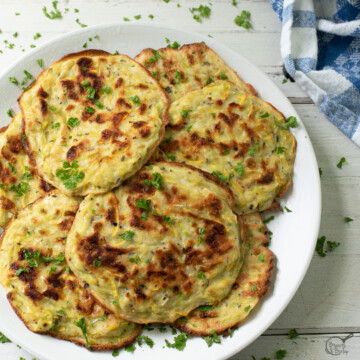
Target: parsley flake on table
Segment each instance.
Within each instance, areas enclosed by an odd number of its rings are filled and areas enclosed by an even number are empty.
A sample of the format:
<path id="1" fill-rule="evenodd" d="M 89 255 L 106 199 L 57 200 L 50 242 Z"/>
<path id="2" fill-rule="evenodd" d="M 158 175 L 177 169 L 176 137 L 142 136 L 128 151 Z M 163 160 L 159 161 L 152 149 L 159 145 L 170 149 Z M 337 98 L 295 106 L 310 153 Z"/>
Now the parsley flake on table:
<path id="1" fill-rule="evenodd" d="M 52 20 L 57 18 L 61 18 L 62 17 L 61 12 L 57 9 L 57 5 L 58 1 L 53 1 L 52 4 L 54 10 L 51 10 L 49 15 L 48 11 L 47 13 L 47 9 L 45 5 L 42 10 L 45 16 L 50 19 Z"/>
<path id="2" fill-rule="evenodd" d="M 38 31 L 33 37 L 34 40 L 36 40 L 41 37 L 41 35 Z"/>
<path id="3" fill-rule="evenodd" d="M 171 343 L 167 340 L 165 340 L 166 344 L 167 347 L 171 348 L 175 348 L 180 351 L 184 351 L 183 350 L 186 346 L 187 339 L 191 337 L 190 336 L 189 334 L 182 333 L 180 334 L 174 338 L 174 342 L 173 344 Z"/>
<path id="4" fill-rule="evenodd" d="M 76 23 L 82 27 L 83 28 L 87 27 L 88 26 L 82 23 L 80 23 L 80 21 L 77 17 L 76 22 Z"/>
<path id="5" fill-rule="evenodd" d="M 79 166 L 77 160 L 74 160 L 72 164 L 68 161 L 63 162 L 63 169 L 57 169 L 56 172 L 56 176 L 59 177 L 65 186 L 66 189 L 71 190 L 75 188 L 77 186 L 78 182 L 80 182 L 84 179 L 85 175 L 86 174 L 82 171 L 78 170 Z"/>
<path id="6" fill-rule="evenodd" d="M 346 158 L 344 157 L 342 157 L 337 165 L 338 168 L 341 169 L 343 164 L 346 162 Z"/>
<path id="7" fill-rule="evenodd" d="M 345 223 L 348 223 L 353 221 L 353 219 L 349 217 L 345 217 L 344 219 Z"/>
<path id="8" fill-rule="evenodd" d="M 324 246 L 326 238 L 326 236 L 323 236 L 319 238 L 318 237 L 315 250 L 318 254 L 319 256 L 324 257 L 326 256 L 326 253 L 324 251 Z"/>
<path id="9" fill-rule="evenodd" d="M 41 59 L 37 59 L 38 66 L 39 65 L 42 69 L 43 64 L 43 60 Z"/>
<path id="10" fill-rule="evenodd" d="M 123 17 L 123 21 L 127 21 L 126 22 L 130 21 L 130 19 L 126 17 Z"/>
<path id="11" fill-rule="evenodd" d="M 9 81 L 14 84 L 16 85 L 20 85 L 19 84 L 18 80 L 14 77 L 9 77 Z"/>
<path id="12" fill-rule="evenodd" d="M 322 168 L 319 167 L 319 175 L 321 178 L 323 171 L 322 172 Z"/>
<path id="13" fill-rule="evenodd" d="M 143 340 L 151 349 L 154 345 L 154 341 L 150 338 L 147 336 L 138 336 L 136 339 L 137 342 L 140 347 L 142 346 Z"/>
<path id="14" fill-rule="evenodd" d="M 85 339 L 86 343 L 86 347 L 90 349 L 91 347 L 90 343 L 89 343 L 87 334 L 85 318 L 83 317 L 78 321 L 74 321 L 74 325 L 75 325 L 80 328 Z"/>
<path id="15" fill-rule="evenodd" d="M 18 32 L 15 32 L 13 35 L 14 38 L 17 38 L 18 36 Z"/>
<path id="16" fill-rule="evenodd" d="M 167 48 L 175 49 L 179 49 L 180 45 L 177 41 L 175 41 L 171 44 L 169 39 L 166 38 L 166 41 L 168 45 L 167 44 Z"/>
<path id="17" fill-rule="evenodd" d="M 133 17 L 136 19 L 137 20 L 141 19 L 141 15 L 137 15 Z"/>
<path id="18" fill-rule="evenodd" d="M 248 29 L 252 28 L 252 26 L 249 20 L 250 20 L 251 13 L 249 11 L 243 10 L 242 10 L 241 14 L 237 16 L 236 17 L 234 20 L 235 24 L 246 29 Z"/>
<path id="19" fill-rule="evenodd" d="M 11 118 L 13 117 L 12 110 L 10 109 L 7 111 L 7 115 Z"/>
<path id="20" fill-rule="evenodd" d="M 281 360 L 285 358 L 287 354 L 287 351 L 285 350 L 279 350 L 275 353 L 275 357 L 277 360 Z"/>
<path id="21" fill-rule="evenodd" d="M 232 4 L 233 6 L 237 6 L 237 4 L 236 0 L 232 0 Z"/>
<path id="22" fill-rule="evenodd" d="M 154 15 L 150 14 L 147 16 L 151 19 L 154 19 Z"/>
<path id="23" fill-rule="evenodd" d="M 197 8 L 190 8 L 190 12 L 193 14 L 193 18 L 198 22 L 202 22 L 202 18 L 209 18 L 209 17 L 211 13 L 211 9 L 207 6 L 201 5 Z"/>
<path id="24" fill-rule="evenodd" d="M 297 338 L 299 335 L 296 329 L 294 328 L 295 329 L 291 329 L 289 333 L 289 338 L 292 339 Z"/>
<path id="25" fill-rule="evenodd" d="M 282 85 L 283 84 L 287 83 L 287 79 L 283 79 L 282 81 Z"/>
<path id="26" fill-rule="evenodd" d="M 286 207 L 284 207 L 287 212 L 292 212 L 292 210 L 291 210 L 285 206 Z"/>
<path id="27" fill-rule="evenodd" d="M 340 243 L 335 241 L 327 241 L 327 247 L 329 252 L 331 252 L 335 250 L 339 245 L 340 247 Z"/>
<path id="28" fill-rule="evenodd" d="M 115 357 L 119 356 L 120 353 L 119 350 L 115 350 L 112 352 L 112 356 Z"/>

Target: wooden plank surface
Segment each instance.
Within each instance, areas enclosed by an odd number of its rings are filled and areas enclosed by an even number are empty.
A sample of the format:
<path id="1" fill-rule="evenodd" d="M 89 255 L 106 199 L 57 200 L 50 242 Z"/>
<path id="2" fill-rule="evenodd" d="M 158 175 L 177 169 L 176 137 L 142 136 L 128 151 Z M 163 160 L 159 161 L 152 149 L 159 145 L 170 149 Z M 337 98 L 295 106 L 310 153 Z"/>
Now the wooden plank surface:
<path id="1" fill-rule="evenodd" d="M 63 14 L 62 20 L 49 20 L 42 13 L 42 6 L 51 6 L 51 1 L 35 0 L 0 0 L 0 48 L 3 52 L 0 56 L 0 68 L 4 69 L 30 49 L 31 44 L 37 45 L 58 35 L 79 28 L 75 18 L 88 25 L 116 22 L 123 22 L 123 17 L 131 18 L 134 23 L 133 15 L 142 14 L 142 19 L 137 21 L 187 29 L 209 35 L 245 56 L 267 73 L 289 98 L 304 122 L 314 146 L 319 165 L 323 172 L 322 178 L 323 208 L 320 235 L 326 235 L 328 240 L 341 242 L 340 247 L 323 259 L 315 254 L 302 285 L 287 308 L 264 335 L 238 354 L 231 360 L 251 360 L 253 355 L 257 360 L 267 357 L 273 359 L 277 350 L 282 349 L 287 351 L 286 359 L 299 359 L 316 360 L 341 359 L 356 360 L 360 358 L 360 311 L 358 305 L 360 289 L 360 257 L 360 215 L 358 210 L 360 201 L 360 150 L 329 122 L 296 83 L 287 82 L 283 85 L 282 62 L 279 45 L 281 25 L 267 0 L 237 1 L 237 7 L 231 6 L 231 0 L 212 0 L 212 15 L 200 24 L 193 20 L 188 9 L 208 2 L 182 0 L 165 2 L 161 0 L 74 0 L 58 1 Z M 26 359 L 31 360 L 32 356 L 11 343 L 0 344 L 0 360 Z M 253 30 L 247 31 L 235 25 L 233 20 L 243 9 L 251 12 Z M 287 334 L 291 328 L 296 328 L 301 336 L 291 341 Z M 346 156 L 347 162 L 341 170 L 335 166 L 342 156 Z M 13 49 L 8 49 L 3 40 L 16 44 Z M 344 216 L 354 218 L 353 222 L 345 224 Z M 33 37 L 38 31 L 42 36 L 35 41 Z M 148 18 L 149 13 L 154 15 L 154 21 Z M 64 15 L 64 8 L 69 8 L 69 12 Z M 296 244 L 294 244 L 294 256 L 296 256 Z M 74 8 L 80 9 L 78 13 L 74 13 Z M 103 358 L 112 358 L 110 353 Z M 18 31 L 18 37 L 12 37 Z"/>

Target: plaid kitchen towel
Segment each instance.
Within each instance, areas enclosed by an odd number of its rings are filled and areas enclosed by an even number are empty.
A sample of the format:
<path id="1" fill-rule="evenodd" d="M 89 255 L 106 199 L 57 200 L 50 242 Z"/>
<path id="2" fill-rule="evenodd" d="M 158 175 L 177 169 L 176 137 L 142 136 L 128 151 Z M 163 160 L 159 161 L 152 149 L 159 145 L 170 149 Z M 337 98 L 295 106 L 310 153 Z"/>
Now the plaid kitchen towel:
<path id="1" fill-rule="evenodd" d="M 274 10 L 282 21 L 281 46 L 281 51 L 286 70 L 290 75 L 311 98 L 328 118 L 355 143 L 360 147 L 360 0 L 270 0 Z"/>

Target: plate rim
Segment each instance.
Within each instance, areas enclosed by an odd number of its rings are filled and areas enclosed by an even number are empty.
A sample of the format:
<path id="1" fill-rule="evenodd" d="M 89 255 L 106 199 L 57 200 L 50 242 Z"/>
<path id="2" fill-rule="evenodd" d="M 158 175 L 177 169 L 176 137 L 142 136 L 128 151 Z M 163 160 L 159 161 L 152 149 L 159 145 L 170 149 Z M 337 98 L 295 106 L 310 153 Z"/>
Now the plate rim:
<path id="1" fill-rule="evenodd" d="M 256 70 L 266 82 L 277 89 L 280 96 L 280 101 L 292 109 L 292 114 L 298 119 L 307 138 L 308 151 L 312 161 L 313 166 L 318 170 L 318 164 L 313 146 L 305 126 L 293 105 L 278 86 L 274 83 L 264 71 L 245 57 L 228 46 L 213 38 L 209 38 L 199 32 L 185 30 L 172 26 L 165 26 L 158 24 L 154 24 L 147 21 L 138 24 L 134 23 L 126 24 L 113 22 L 94 25 L 61 34 L 53 38 L 46 41 L 34 49 L 23 55 L 0 73 L 0 80 L 9 75 L 11 71 L 27 60 L 53 43 L 62 42 L 71 37 L 92 32 L 114 27 L 119 28 L 136 28 L 147 27 L 161 29 L 165 31 L 171 31 L 180 32 L 190 36 L 203 39 L 211 49 L 213 43 L 216 45 L 216 52 L 220 54 L 224 51 L 232 53 L 236 57 L 241 58 L 242 62 L 254 70 Z M 308 251 L 307 255 L 303 262 L 304 265 L 297 280 L 297 284 L 293 288 L 286 296 L 286 300 L 276 310 L 272 315 L 270 319 L 266 322 L 240 346 L 229 349 L 224 348 L 223 355 L 215 359 L 225 360 L 241 351 L 263 334 L 280 315 L 285 309 L 293 298 L 300 286 L 310 265 L 313 256 L 313 252 Z M 317 195 L 314 200 L 313 207 L 314 215 L 317 219 L 314 223 L 314 235 L 312 241 L 313 249 L 315 249 L 316 240 L 319 232 L 321 219 L 322 201 L 320 178 L 318 171 L 315 172 L 314 185 Z M 40 353 L 35 349 L 31 347 L 19 337 L 12 333 L 9 337 L 14 343 L 19 343 L 25 350 L 39 358 L 49 359 L 48 355 L 44 355 Z M 6 328 L 0 319 L 0 330 L 6 336 Z M 260 305 L 264 301 L 261 298 Z M 273 288 L 274 284 L 272 281 L 271 285 Z M 101 351 L 100 354 L 105 354 Z"/>

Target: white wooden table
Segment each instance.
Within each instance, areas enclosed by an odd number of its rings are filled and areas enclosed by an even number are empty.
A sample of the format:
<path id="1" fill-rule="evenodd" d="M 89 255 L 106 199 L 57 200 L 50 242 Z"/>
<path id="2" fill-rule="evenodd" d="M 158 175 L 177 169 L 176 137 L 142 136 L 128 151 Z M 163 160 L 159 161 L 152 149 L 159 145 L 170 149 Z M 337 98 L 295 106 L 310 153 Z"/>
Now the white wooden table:
<path id="1" fill-rule="evenodd" d="M 360 359 L 360 310 L 359 306 L 360 292 L 360 217 L 358 212 L 360 201 L 360 150 L 327 120 L 304 92 L 294 83 L 283 83 L 282 62 L 279 46 L 281 26 L 278 19 L 272 10 L 268 0 L 238 1 L 237 8 L 231 5 L 232 0 L 213 0 L 211 17 L 199 23 L 192 19 L 189 8 L 201 5 L 209 5 L 207 1 L 170 0 L 167 4 L 162 0 L 71 0 L 59 1 L 58 7 L 63 13 L 63 19 L 49 20 L 42 13 L 43 5 L 51 6 L 51 2 L 43 0 L 0 0 L 0 50 L 0 68 L 4 69 L 30 49 L 31 44 L 37 45 L 60 34 L 79 28 L 75 20 L 88 25 L 123 21 L 123 17 L 128 17 L 131 21 L 148 22 L 182 28 L 209 35 L 243 55 L 264 70 L 290 99 L 306 126 L 314 146 L 319 165 L 323 172 L 322 179 L 323 209 L 320 235 L 326 235 L 328 240 L 341 242 L 341 246 L 323 259 L 315 254 L 303 283 L 288 307 L 269 329 L 255 342 L 232 358 L 232 360 L 251 360 L 253 355 L 257 360 L 267 357 L 273 359 L 276 350 L 287 349 L 287 359 L 325 360 L 332 359 L 342 359 L 355 360 Z M 12 343 L 0 344 L 0 360 L 33 359 L 32 355 L 25 352 Z M 248 31 L 235 25 L 233 20 L 242 10 L 250 10 L 253 29 Z M 287 334 L 291 328 L 296 328 L 300 336 L 292 341 Z M 335 166 L 343 155 L 348 161 L 341 170 Z M 346 224 L 344 220 L 345 215 L 354 218 L 353 222 Z M 4 40 L 16 45 L 10 50 Z M 133 16 L 142 14 L 142 19 L 136 21 Z M 35 33 L 40 33 L 42 37 L 33 40 Z M 111 354 L 105 354 L 104 358 L 112 359 Z M 153 20 L 148 18 L 149 13 L 155 15 Z M 294 244 L 294 256 L 296 256 L 296 244 Z M 12 36 L 17 31 L 18 37 Z M 66 14 L 64 8 L 70 9 Z M 75 14 L 74 9 L 80 10 Z"/>

